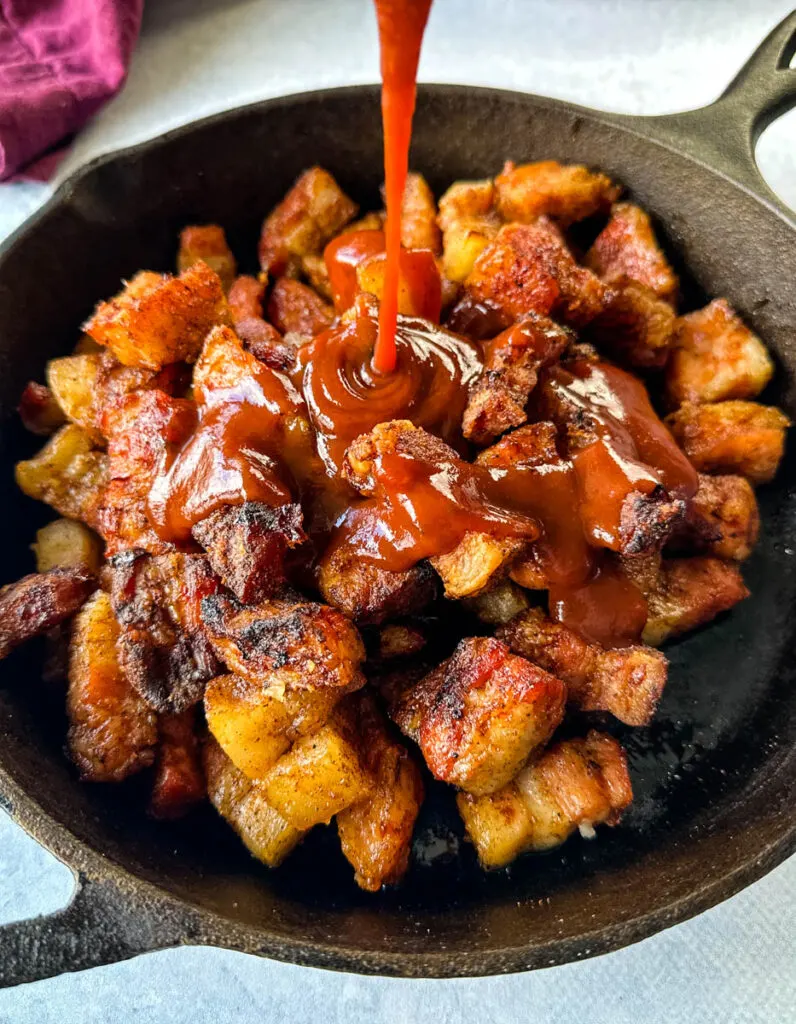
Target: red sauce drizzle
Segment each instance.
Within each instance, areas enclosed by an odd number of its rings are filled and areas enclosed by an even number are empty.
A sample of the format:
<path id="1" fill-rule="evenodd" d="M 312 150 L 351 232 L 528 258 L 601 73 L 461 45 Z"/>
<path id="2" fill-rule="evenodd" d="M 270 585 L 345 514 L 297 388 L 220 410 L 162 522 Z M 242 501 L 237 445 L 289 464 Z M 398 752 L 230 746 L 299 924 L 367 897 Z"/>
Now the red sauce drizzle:
<path id="1" fill-rule="evenodd" d="M 350 507 L 340 520 L 329 550 L 341 545 L 350 545 L 361 558 L 389 571 L 404 571 L 421 560 L 451 551 L 468 532 L 483 532 L 495 537 L 515 537 L 533 540 L 539 535 L 538 521 L 520 511 L 506 506 L 503 490 L 489 470 L 452 457 L 428 459 L 391 452 L 376 458 L 371 474 L 375 482 L 376 496 Z"/>
<path id="2" fill-rule="evenodd" d="M 249 357 L 251 373 L 240 377 L 234 386 L 197 394 L 197 419 L 195 429 L 181 447 L 166 452 L 149 493 L 147 515 L 161 539 L 177 543 L 190 541 L 192 527 L 220 507 L 253 501 L 276 507 L 293 502 L 294 482 L 282 459 L 289 419 L 301 411 L 304 403 L 287 378 Z"/>
<path id="3" fill-rule="evenodd" d="M 549 592 L 549 607 L 551 616 L 589 639 L 607 647 L 624 647 L 638 643 L 647 620 L 648 612 L 647 601 L 636 585 L 604 563 L 593 577 L 579 586 L 551 586 Z"/>
<path id="4" fill-rule="evenodd" d="M 398 358 L 395 335 L 397 320 L 401 241 L 401 209 L 407 174 L 412 122 L 416 96 L 416 80 L 421 44 L 432 0 L 375 0 L 381 49 L 382 109 L 384 137 L 385 187 L 387 217 L 385 234 L 387 259 L 384 288 L 380 311 L 378 341 L 372 358 L 376 373 L 391 374 L 396 368 Z"/>
<path id="5" fill-rule="evenodd" d="M 312 424 L 315 430 L 318 451 L 330 474 L 338 473 L 346 449 L 353 439 L 380 423 L 394 419 L 409 419 L 457 448 L 461 446 L 461 421 L 469 386 L 481 371 L 480 356 L 474 344 L 422 320 L 401 316 L 398 320 L 396 336 L 396 372 L 387 376 L 376 373 L 371 364 L 378 328 L 374 313 L 361 300 L 356 314 L 319 335 L 300 351 L 300 359 L 304 366 L 303 389 Z"/>

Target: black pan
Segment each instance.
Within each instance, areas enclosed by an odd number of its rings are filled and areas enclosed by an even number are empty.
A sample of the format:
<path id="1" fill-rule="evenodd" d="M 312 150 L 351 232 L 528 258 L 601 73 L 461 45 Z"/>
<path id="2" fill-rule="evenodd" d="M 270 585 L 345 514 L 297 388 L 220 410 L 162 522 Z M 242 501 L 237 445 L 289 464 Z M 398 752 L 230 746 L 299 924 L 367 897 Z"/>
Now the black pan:
<path id="1" fill-rule="evenodd" d="M 622 826 L 590 842 L 576 838 L 549 855 L 525 858 L 507 872 L 483 876 L 435 798 L 425 812 L 418 838 L 425 856 L 398 891 L 369 896 L 358 891 L 329 831 L 320 830 L 273 874 L 258 865 L 211 810 L 179 825 L 156 825 L 145 818 L 137 785 L 104 788 L 79 785 L 63 753 L 63 696 L 40 682 L 40 651 L 22 650 L 0 666 L 0 802 L 26 830 L 74 870 L 78 887 L 70 907 L 54 915 L 0 928 L 0 983 L 8 986 L 184 943 L 211 944 L 320 967 L 415 977 L 482 975 L 557 965 L 618 948 L 703 911 L 763 875 L 796 847 L 793 799 L 796 780 L 796 466 L 791 454 L 775 483 L 761 492 L 764 538 L 745 572 L 754 596 L 721 621 L 671 648 L 672 676 L 655 722 L 646 730 L 615 730 L 629 747 L 637 801 Z M 63 184 L 48 204 L 0 251 L 0 416 L 4 534 L 2 578 L 10 581 L 30 569 L 26 547 L 41 514 L 11 484 L 11 462 L 34 447 L 15 421 L 14 407 L 26 379 L 40 377 L 46 358 L 71 350 L 81 318 L 136 268 L 171 269 L 178 229 L 188 222 L 217 221 L 228 227 L 237 254 L 254 254 L 259 221 L 304 167 L 317 162 L 329 168 L 354 197 L 375 207 L 382 159 L 377 87 L 355 87 L 268 101 L 211 118 L 92 164 Z M 519 160 L 549 157 L 601 166 L 656 216 L 672 258 L 687 273 L 686 301 L 695 306 L 708 295 L 727 296 L 775 352 L 779 371 L 768 398 L 796 414 L 796 223 L 758 176 L 753 144 L 764 127 L 796 102 L 796 71 L 787 69 L 796 48 L 796 13 L 775 29 L 718 102 L 702 110 L 654 119 L 608 115 L 536 97 L 477 88 L 427 86 L 420 88 L 412 162 L 438 191 L 456 178 L 492 175 L 506 156 Z"/>

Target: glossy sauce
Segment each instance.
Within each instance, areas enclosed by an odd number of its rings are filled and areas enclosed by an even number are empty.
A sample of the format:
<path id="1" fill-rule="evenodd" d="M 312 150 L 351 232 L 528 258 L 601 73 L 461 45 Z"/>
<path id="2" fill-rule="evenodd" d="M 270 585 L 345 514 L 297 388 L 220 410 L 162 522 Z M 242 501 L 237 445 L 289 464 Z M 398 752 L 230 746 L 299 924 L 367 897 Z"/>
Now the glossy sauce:
<path id="1" fill-rule="evenodd" d="M 341 519 L 331 542 L 330 551 L 341 545 L 348 545 L 363 559 L 389 571 L 402 571 L 410 568 L 420 560 L 452 551 L 467 532 L 483 532 L 495 537 L 534 540 L 539 534 L 539 526 L 536 520 L 520 511 L 506 508 L 500 485 L 489 470 L 452 457 L 429 460 L 391 452 L 375 459 L 371 474 L 375 484 L 375 496 L 350 507 Z"/>
<path id="2" fill-rule="evenodd" d="M 293 502 L 295 486 L 284 461 L 285 449 L 290 447 L 293 419 L 302 413 L 303 404 L 299 395 L 286 377 L 260 364 L 251 357 L 252 374 L 242 378 L 236 386 L 198 395 L 196 425 L 183 445 L 165 452 L 148 497 L 147 514 L 154 529 L 163 540 L 178 543 L 190 542 L 192 526 L 219 508 L 251 501 L 277 506 Z"/>
<path id="3" fill-rule="evenodd" d="M 373 357 L 374 371 L 383 374 L 394 373 L 398 364 L 396 338 L 401 242 L 401 210 L 407 174 L 412 122 L 416 96 L 416 77 L 422 40 L 432 0 L 375 0 L 381 51 L 382 97 L 382 113 L 384 137 L 385 189 L 387 217 L 385 228 L 387 263 L 379 320 L 379 334 Z"/>
<path id="4" fill-rule="evenodd" d="M 623 515 L 627 514 L 627 498 L 635 493 L 650 496 L 664 489 L 673 499 L 686 500 L 696 492 L 697 474 L 653 409 L 643 383 L 612 364 L 582 360 L 552 367 L 544 373 L 531 403 L 538 417 L 552 419 L 564 434 L 570 429 L 571 457 L 578 483 L 580 514 L 587 537 L 595 546 L 620 551 L 623 541 Z"/>
<path id="5" fill-rule="evenodd" d="M 379 327 L 374 313 L 361 298 L 350 319 L 344 320 L 318 336 L 300 351 L 300 360 L 304 367 L 303 390 L 312 425 L 315 429 L 318 452 L 331 475 L 339 471 L 346 449 L 353 439 L 380 423 L 394 419 L 408 419 L 458 448 L 461 444 L 461 419 L 467 399 L 469 386 L 481 371 L 480 353 L 473 344 L 425 321 L 400 317 L 396 336 L 396 372 L 384 376 L 373 371 L 372 360 Z"/>
<path id="6" fill-rule="evenodd" d="M 593 577 L 579 586 L 562 587 L 552 584 L 549 593 L 549 608 L 551 616 L 589 639 L 607 647 L 623 647 L 638 643 L 648 617 L 647 601 L 636 585 L 604 562 Z"/>

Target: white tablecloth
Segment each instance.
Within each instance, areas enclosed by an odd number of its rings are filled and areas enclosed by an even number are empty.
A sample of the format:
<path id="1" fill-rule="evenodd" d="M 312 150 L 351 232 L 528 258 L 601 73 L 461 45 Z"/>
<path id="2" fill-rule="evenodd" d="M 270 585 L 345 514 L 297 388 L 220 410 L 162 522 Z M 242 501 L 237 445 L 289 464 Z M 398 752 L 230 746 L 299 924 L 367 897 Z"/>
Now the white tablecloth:
<path id="1" fill-rule="evenodd" d="M 702 916 L 628 949 L 590 961 L 526 975 L 480 980 L 413 982 L 363 978 L 292 967 L 218 950 L 188 948 L 149 955 L 126 963 L 0 992 L 0 1022 L 18 1024 L 110 1024 L 138 1020 L 153 1024 L 260 1021 L 264 1024 L 402 1024 L 539 1021 L 548 1024 L 661 1024 L 665 1022 L 785 1024 L 796 1021 L 796 857 L 736 897 Z M 714 98 L 769 29 L 792 8 L 788 0 L 565 0 L 435 0 L 421 66 L 422 80 L 513 87 L 618 111 L 655 113 L 698 106 Z M 83 132 L 60 171 L 60 178 L 89 158 L 138 141 L 194 118 L 259 98 L 329 85 L 374 81 L 378 75 L 374 21 L 369 0 L 148 0 L 144 27 L 126 90 Z M 68 901 L 71 875 L 6 818 L 0 815 L 0 923 L 54 910 Z M 767 130 L 758 149 L 759 162 L 771 186 L 796 208 L 796 111 Z M 0 185 L 0 239 L 22 221 L 49 192 L 45 185 Z"/>

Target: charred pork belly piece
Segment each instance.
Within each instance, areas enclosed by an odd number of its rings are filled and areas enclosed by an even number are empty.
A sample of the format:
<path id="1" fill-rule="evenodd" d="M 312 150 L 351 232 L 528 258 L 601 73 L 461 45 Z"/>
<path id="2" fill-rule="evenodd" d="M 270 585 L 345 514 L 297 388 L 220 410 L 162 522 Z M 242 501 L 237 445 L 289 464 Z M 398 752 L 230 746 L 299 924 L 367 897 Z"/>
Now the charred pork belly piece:
<path id="1" fill-rule="evenodd" d="M 462 427 L 464 436 L 478 445 L 487 444 L 511 428 L 525 423 L 527 418 L 526 405 L 530 394 L 536 384 L 539 370 L 558 359 L 573 339 L 572 333 L 544 316 L 529 312 L 516 324 L 484 345 L 484 370 L 471 389 Z"/>
<path id="2" fill-rule="evenodd" d="M 460 642 L 453 655 L 400 697 L 390 710 L 391 717 L 406 734 L 416 739 L 433 776 L 475 794 L 494 792 L 513 778 L 533 753 L 545 744 L 562 720 L 567 689 L 560 680 L 522 658 L 512 654 L 504 643 L 490 638 L 471 638 Z"/>
<path id="3" fill-rule="evenodd" d="M 120 625 L 119 656 L 122 667 L 134 687 L 151 706 L 160 712 L 179 713 L 202 699 L 206 683 L 219 672 L 219 664 L 204 633 L 201 617 L 202 600 L 218 592 L 220 585 L 204 556 L 178 553 L 155 556 L 131 549 L 111 558 L 111 598 L 114 612 Z"/>
<path id="4" fill-rule="evenodd" d="M 108 596 L 100 591 L 87 602 L 74 621 L 69 658 L 69 687 L 67 697 L 67 712 L 70 724 L 67 741 L 70 755 L 86 781 L 117 782 L 154 763 L 157 736 L 156 714 L 131 685 L 120 663 L 117 650 L 119 630 Z"/>
<path id="5" fill-rule="evenodd" d="M 639 726 L 649 724 L 667 680 L 668 662 L 661 652 L 639 645 L 616 649 L 607 649 L 585 639 L 575 631 L 551 619 L 540 608 L 530 608 L 497 630 L 496 636 L 518 654 L 566 682 L 569 703 L 584 711 L 607 711 L 628 725 Z"/>
<path id="6" fill-rule="evenodd" d="M 46 633 L 73 615 L 84 604 L 96 587 L 95 575 L 84 566 L 65 568 L 52 568 L 47 571 L 28 575 L 19 580 L 0 589 L 0 658 L 4 658 L 17 646 L 32 638 Z"/>

